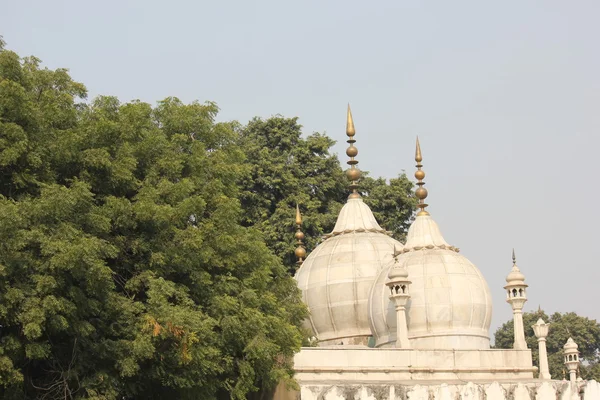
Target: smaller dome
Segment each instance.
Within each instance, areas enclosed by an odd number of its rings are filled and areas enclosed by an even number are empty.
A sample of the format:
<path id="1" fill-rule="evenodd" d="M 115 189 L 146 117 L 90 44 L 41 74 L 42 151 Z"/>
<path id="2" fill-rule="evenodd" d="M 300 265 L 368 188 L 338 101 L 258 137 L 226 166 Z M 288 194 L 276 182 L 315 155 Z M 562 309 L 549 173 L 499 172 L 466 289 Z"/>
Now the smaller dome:
<path id="1" fill-rule="evenodd" d="M 571 350 L 571 351 L 579 349 L 578 348 L 578 346 L 571 337 L 569 337 L 566 343 L 563 348 L 565 349 L 563 350 Z"/>
<path id="2" fill-rule="evenodd" d="M 408 278 L 408 273 L 407 269 L 399 265 L 395 265 L 392 269 L 391 268 L 387 278 L 391 281 L 404 278 Z"/>
<path id="3" fill-rule="evenodd" d="M 510 273 L 506 276 L 507 286 L 516 285 L 525 285 L 525 277 L 521 272 L 517 265 L 515 263 L 512 268 Z"/>

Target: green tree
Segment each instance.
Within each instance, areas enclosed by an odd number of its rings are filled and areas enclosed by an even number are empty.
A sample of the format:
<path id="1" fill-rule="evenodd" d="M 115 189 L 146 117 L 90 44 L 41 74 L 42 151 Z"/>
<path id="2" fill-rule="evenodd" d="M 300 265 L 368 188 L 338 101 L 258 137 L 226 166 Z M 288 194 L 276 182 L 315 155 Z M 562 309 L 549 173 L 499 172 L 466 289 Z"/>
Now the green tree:
<path id="1" fill-rule="evenodd" d="M 20 59 L 14 52 L 0 50 L 0 397 L 5 398 L 202 398 L 244 398 L 250 393 L 269 388 L 281 381 L 291 382 L 292 370 L 290 359 L 301 343 L 300 323 L 306 314 L 294 282 L 277 257 L 273 256 L 256 229 L 242 226 L 239 183 L 249 175 L 234 124 L 213 122 L 218 110 L 214 104 L 184 104 L 172 97 L 154 107 L 142 102 L 121 103 L 113 97 L 101 97 L 88 104 L 81 102 L 86 94 L 84 86 L 71 80 L 66 70 L 43 70 L 36 58 Z"/>
<path id="2" fill-rule="evenodd" d="M 554 313 L 549 317 L 543 310 L 532 312 L 523 313 L 523 318 L 525 329 L 525 335 L 528 348 L 532 350 L 532 354 L 534 365 L 539 366 L 538 344 L 532 328 L 539 318 L 550 324 L 549 334 L 547 338 L 547 349 L 550 373 L 554 379 L 562 379 L 564 375 L 568 375 L 563 359 L 563 347 L 570 336 L 578 345 L 582 362 L 580 366 L 580 374 L 583 379 L 591 379 L 600 380 L 600 323 L 572 312 L 566 313 Z M 495 348 L 512 348 L 514 340 L 514 334 L 513 319 L 502 325 L 495 333 Z"/>
<path id="3" fill-rule="evenodd" d="M 417 200 L 412 191 L 414 185 L 403 172 L 395 178 L 390 179 L 389 182 L 382 178 L 375 179 L 368 176 L 360 181 L 360 189 L 365 202 L 371 209 L 375 217 L 381 226 L 391 231 L 394 238 L 401 241 L 405 241 L 407 231 L 410 226 L 416 205 L 417 205 Z"/>
<path id="4" fill-rule="evenodd" d="M 248 178 L 243 181 L 242 205 L 245 213 L 244 225 L 255 227 L 263 233 L 266 243 L 292 272 L 296 270 L 295 245 L 293 240 L 295 205 L 299 202 L 303 217 L 303 230 L 306 236 L 306 247 L 309 252 L 321 241 L 321 237 L 332 230 L 340 210 L 349 195 L 348 182 L 337 156 L 330 151 L 335 141 L 319 132 L 302 137 L 302 128 L 297 119 L 275 116 L 265 120 L 256 118 L 241 128 L 240 143 L 246 155 L 246 161 L 250 171 Z M 403 239 L 412 217 L 416 201 L 412 193 L 413 183 L 403 174 L 387 182 L 384 178 L 374 179 L 367 177 L 362 180 L 360 190 L 366 203 L 370 206 L 381 225 L 390 230 L 397 239 Z"/>

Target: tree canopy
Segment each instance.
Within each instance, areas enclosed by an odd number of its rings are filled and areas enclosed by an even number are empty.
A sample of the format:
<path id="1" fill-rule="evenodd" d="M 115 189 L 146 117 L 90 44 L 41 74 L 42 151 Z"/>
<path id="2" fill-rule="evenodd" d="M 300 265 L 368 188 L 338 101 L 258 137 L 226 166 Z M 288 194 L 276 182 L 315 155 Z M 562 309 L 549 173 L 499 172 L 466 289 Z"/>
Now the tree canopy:
<path id="1" fill-rule="evenodd" d="M 247 173 L 233 124 L 215 122 L 217 107 L 212 103 L 186 105 L 171 97 L 154 106 L 140 102 L 121 104 L 113 97 L 99 97 L 89 104 L 81 102 L 87 93 L 83 85 L 72 80 L 66 70 L 44 70 L 35 58 L 20 59 L 15 53 L 3 50 L 0 54 L 0 360 L 0 382 L 2 398 L 32 398 L 44 395 L 48 398 L 210 398 L 220 395 L 243 398 L 251 392 L 292 378 L 291 357 L 299 348 L 302 338 L 298 328 L 306 313 L 295 284 L 279 260 L 270 252 L 256 229 L 243 226 L 239 184 Z"/>
<path id="2" fill-rule="evenodd" d="M 296 118 L 253 119 L 245 127 L 236 122 L 216 123 L 218 108 L 213 102 L 185 104 L 172 96 L 154 106 L 138 101 L 123 103 L 113 97 L 99 97 L 88 102 L 85 85 L 72 80 L 66 69 L 48 70 L 35 57 L 21 58 L 0 43 L 0 398 L 87 398 L 100 399 L 145 398 L 243 398 L 281 382 L 293 384 L 291 359 L 302 343 L 301 323 L 307 314 L 293 279 L 293 217 L 296 202 L 303 210 L 309 251 L 332 226 L 347 195 L 345 180 L 337 157 L 329 152 L 334 141 L 319 132 L 304 137 Z M 365 200 L 396 236 L 401 238 L 412 215 L 411 183 L 403 174 L 389 183 L 382 179 L 364 179 Z"/>
<path id="3" fill-rule="evenodd" d="M 339 212 L 349 193 L 348 182 L 337 156 L 329 151 L 336 142 L 324 134 L 314 133 L 304 138 L 297 118 L 287 118 L 276 116 L 265 120 L 256 118 L 241 129 L 241 145 L 251 172 L 243 182 L 242 205 L 245 211 L 244 225 L 257 227 L 263 234 L 267 244 L 292 273 L 296 268 L 292 235 L 294 224 L 295 205 L 299 203 L 303 216 L 303 230 L 306 235 L 306 246 L 309 252 L 321 241 L 321 237 L 333 229 Z M 416 201 L 412 193 L 413 184 L 403 173 L 387 182 L 384 178 L 373 179 L 368 176 L 361 181 L 359 190 L 382 226 L 391 231 L 397 240 L 403 240 L 412 218 Z"/>
<path id="4" fill-rule="evenodd" d="M 525 330 L 525 336 L 528 348 L 532 350 L 533 364 L 539 367 L 538 343 L 532 327 L 540 317 L 550 325 L 546 343 L 550 373 L 553 379 L 562 379 L 566 375 L 568 379 L 568 373 L 563 360 L 563 347 L 570 336 L 578 344 L 581 362 L 580 367 L 580 376 L 584 379 L 591 379 L 600 380 L 600 324 L 595 320 L 580 316 L 573 312 L 561 313 L 556 312 L 549 317 L 543 310 L 523 313 L 523 318 Z M 512 319 L 500 327 L 495 333 L 495 348 L 512 348 L 514 340 L 514 327 Z"/>

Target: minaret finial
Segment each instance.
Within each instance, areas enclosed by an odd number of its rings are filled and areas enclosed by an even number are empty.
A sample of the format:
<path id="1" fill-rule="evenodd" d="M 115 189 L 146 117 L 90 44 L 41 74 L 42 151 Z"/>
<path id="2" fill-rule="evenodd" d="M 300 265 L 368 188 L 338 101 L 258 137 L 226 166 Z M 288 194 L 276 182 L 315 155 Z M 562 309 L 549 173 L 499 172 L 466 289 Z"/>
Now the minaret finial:
<path id="1" fill-rule="evenodd" d="M 425 209 L 428 205 L 424 201 L 428 195 L 427 189 L 423 188 L 424 183 L 423 180 L 425 176 L 425 172 L 421 169 L 423 165 L 421 164 L 422 158 L 421 150 L 419 141 L 418 136 L 416 142 L 416 147 L 415 158 L 417 170 L 415 173 L 415 177 L 418 181 L 417 183 L 418 187 L 415 192 L 416 197 L 419 199 L 419 204 L 416 206 L 421 209 L 417 214 L 417 216 L 426 215 L 430 215 Z"/>
<path id="2" fill-rule="evenodd" d="M 295 254 L 297 258 L 297 264 L 300 265 L 302 264 L 304 259 L 306 256 L 306 250 L 304 246 L 303 240 L 305 236 L 303 232 L 301 231 L 302 219 L 298 204 L 296 204 L 296 214 L 295 221 L 297 228 L 297 232 L 296 230 L 295 236 L 297 243 L 297 247 L 295 250 Z"/>
<path id="3" fill-rule="evenodd" d="M 296 206 L 296 214 L 295 223 L 299 228 L 302 223 L 302 217 L 299 209 L 299 205 L 297 203 Z"/>
<path id="4" fill-rule="evenodd" d="M 347 163 L 351 167 L 345 171 L 350 182 L 349 189 L 352 191 L 348 198 L 351 199 L 356 198 L 360 198 L 360 194 L 358 192 L 358 182 L 361 177 L 361 171 L 355 166 L 359 162 L 353 157 L 356 157 L 358 153 L 358 149 L 353 144 L 357 141 L 354 139 L 355 129 L 351 111 L 349 103 L 348 105 L 346 133 L 348 137 L 347 143 L 350 144 L 345 153 L 351 158 Z"/>
<path id="5" fill-rule="evenodd" d="M 512 252 L 512 260 L 514 265 L 516 264 L 516 260 L 515 251 L 513 247 Z"/>

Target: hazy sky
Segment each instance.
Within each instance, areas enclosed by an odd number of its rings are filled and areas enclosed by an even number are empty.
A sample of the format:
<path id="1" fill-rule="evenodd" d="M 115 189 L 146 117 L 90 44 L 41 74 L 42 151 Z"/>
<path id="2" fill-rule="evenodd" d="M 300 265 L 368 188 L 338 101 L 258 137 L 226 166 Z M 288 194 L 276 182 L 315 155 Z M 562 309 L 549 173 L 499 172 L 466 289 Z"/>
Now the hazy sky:
<path id="1" fill-rule="evenodd" d="M 511 248 L 516 248 L 517 260 L 530 288 L 525 310 L 572 311 L 600 320 L 600 244 L 599 180 L 600 169 L 600 1 L 400 1 L 153 1 L 51 1 L 0 0 L 0 32 L 9 47 L 22 55 L 37 55 L 49 68 L 68 67 L 73 77 L 86 85 L 91 95 L 115 95 L 125 102 L 137 98 L 152 103 L 171 95 L 186 101 L 215 101 L 222 109 L 219 119 L 246 122 L 254 116 L 299 116 L 305 132 L 322 131 L 339 141 L 335 148 L 344 161 L 346 103 L 352 104 L 360 166 L 375 176 L 393 177 L 405 170 L 413 177 L 415 135 L 420 135 L 431 212 L 448 240 L 481 269 L 492 291 L 494 302 L 493 328 L 511 317 L 510 307 L 504 300 L 504 279 L 511 267 Z"/>

